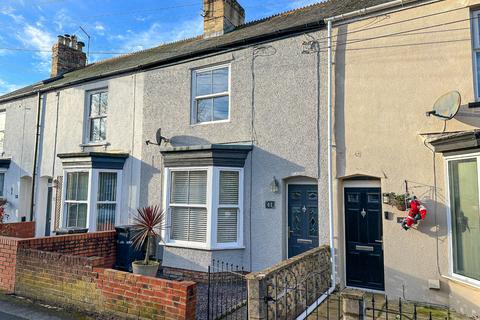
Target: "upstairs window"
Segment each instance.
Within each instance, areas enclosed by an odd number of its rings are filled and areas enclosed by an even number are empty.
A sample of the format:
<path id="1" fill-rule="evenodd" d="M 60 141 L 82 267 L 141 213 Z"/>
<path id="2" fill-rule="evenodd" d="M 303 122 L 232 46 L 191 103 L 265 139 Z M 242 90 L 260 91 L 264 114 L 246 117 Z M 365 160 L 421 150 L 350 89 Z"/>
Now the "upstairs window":
<path id="1" fill-rule="evenodd" d="M 193 99 L 192 104 L 192 124 L 221 121 L 226 121 L 229 119 L 230 99 L 230 66 L 226 65 L 193 71 L 192 80 L 192 95 Z"/>
<path id="2" fill-rule="evenodd" d="M 108 93 L 105 89 L 101 91 L 95 91 L 89 93 L 88 102 L 88 142 L 93 143 L 101 143 L 106 141 L 107 135 L 106 128 L 108 105 Z"/>
<path id="3" fill-rule="evenodd" d="M 1 111 L 0 112 L 0 154 L 4 153 L 4 148 L 5 130 L 6 116 L 6 112 L 7 111 L 3 110 Z"/>

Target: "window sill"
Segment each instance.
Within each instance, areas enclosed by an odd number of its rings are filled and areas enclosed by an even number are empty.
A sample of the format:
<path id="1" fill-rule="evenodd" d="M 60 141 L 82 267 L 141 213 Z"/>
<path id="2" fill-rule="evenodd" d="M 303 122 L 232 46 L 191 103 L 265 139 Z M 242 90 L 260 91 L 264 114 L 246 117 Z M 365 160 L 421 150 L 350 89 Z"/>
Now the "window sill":
<path id="1" fill-rule="evenodd" d="M 78 145 L 83 148 L 88 147 L 106 147 L 110 145 L 110 143 L 108 142 L 92 142 L 90 143 L 86 143 Z"/>
<path id="2" fill-rule="evenodd" d="M 480 282 L 475 280 L 469 280 L 463 279 L 455 275 L 442 275 L 442 277 L 457 284 L 473 289 L 478 290 L 480 291 Z"/>
<path id="3" fill-rule="evenodd" d="M 168 243 L 167 243 L 162 244 L 166 247 L 179 248 L 196 250 L 207 251 L 217 251 L 238 250 L 242 250 L 246 249 L 245 246 L 236 245 L 226 246 L 209 247 L 205 245 L 197 245 L 193 244 L 189 245 L 188 244 Z"/>
<path id="4" fill-rule="evenodd" d="M 229 123 L 230 121 L 230 119 L 226 119 L 228 120 L 209 121 L 207 122 L 191 123 L 190 125 L 191 127 L 202 126 L 208 125 L 221 124 Z"/>

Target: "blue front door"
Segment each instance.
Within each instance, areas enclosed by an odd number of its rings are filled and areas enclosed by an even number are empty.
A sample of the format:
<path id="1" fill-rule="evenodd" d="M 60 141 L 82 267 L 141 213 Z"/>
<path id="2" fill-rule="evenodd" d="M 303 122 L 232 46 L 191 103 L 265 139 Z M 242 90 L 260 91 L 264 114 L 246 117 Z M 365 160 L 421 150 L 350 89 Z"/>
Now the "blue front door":
<path id="1" fill-rule="evenodd" d="M 313 248 L 318 247 L 319 243 L 318 216 L 318 191 L 317 185 L 289 185 L 288 190 L 288 258 L 292 257 L 307 251 Z"/>

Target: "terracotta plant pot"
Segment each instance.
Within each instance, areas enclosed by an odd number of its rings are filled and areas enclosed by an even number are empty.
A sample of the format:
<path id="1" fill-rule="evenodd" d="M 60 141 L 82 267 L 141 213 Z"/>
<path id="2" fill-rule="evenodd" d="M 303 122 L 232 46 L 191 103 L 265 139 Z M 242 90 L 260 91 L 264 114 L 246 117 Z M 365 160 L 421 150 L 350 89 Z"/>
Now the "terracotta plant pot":
<path id="1" fill-rule="evenodd" d="M 160 263 L 155 261 L 149 261 L 149 264 L 147 265 L 144 264 L 144 261 L 136 261 L 132 263 L 133 274 L 134 273 L 135 274 L 152 277 L 156 277 L 158 270 L 160 266 Z"/>

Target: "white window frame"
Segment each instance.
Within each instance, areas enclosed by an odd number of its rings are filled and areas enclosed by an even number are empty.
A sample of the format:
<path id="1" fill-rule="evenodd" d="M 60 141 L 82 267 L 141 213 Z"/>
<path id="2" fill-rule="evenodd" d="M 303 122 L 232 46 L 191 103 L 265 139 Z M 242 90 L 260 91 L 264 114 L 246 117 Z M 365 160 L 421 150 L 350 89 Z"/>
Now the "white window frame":
<path id="1" fill-rule="evenodd" d="M 480 288 L 480 280 L 473 279 L 463 275 L 458 274 L 454 272 L 453 249 L 453 240 L 452 217 L 452 213 L 450 199 L 450 187 L 449 164 L 450 162 L 455 160 L 476 159 L 477 163 L 477 169 L 479 192 L 480 193 L 480 152 L 471 153 L 445 157 L 445 166 L 444 166 L 446 190 L 447 216 L 448 239 L 449 255 L 449 274 L 452 278 L 456 280 L 472 286 Z M 479 202 L 480 200 L 480 194 L 479 195 Z"/>
<path id="2" fill-rule="evenodd" d="M 194 69 L 192 70 L 191 75 L 192 80 L 191 85 L 191 125 L 203 125 L 215 123 L 221 123 L 230 122 L 231 114 L 231 64 L 223 64 L 209 67 Z M 204 95 L 198 96 L 196 94 L 196 84 L 197 74 L 200 73 L 221 69 L 223 68 L 228 68 L 228 90 L 224 92 L 213 94 Z M 224 96 L 228 97 L 228 118 L 221 120 L 215 120 L 203 122 L 197 122 L 197 100 L 204 99 L 214 98 L 219 97 L 224 97 Z"/>
<path id="3" fill-rule="evenodd" d="M 244 248 L 243 226 L 244 222 L 244 210 L 243 206 L 244 198 L 244 169 L 232 167 L 216 167 L 211 166 L 207 167 L 185 167 L 165 168 L 164 173 L 164 189 L 163 196 L 164 209 L 167 210 L 167 221 L 165 230 L 161 230 L 166 246 L 172 246 L 188 248 L 210 250 L 240 249 Z M 206 202 L 207 214 L 207 229 L 206 242 L 202 243 L 187 241 L 183 241 L 171 239 L 171 206 L 170 202 L 172 175 L 174 171 L 207 171 L 207 198 Z M 232 207 L 231 205 L 227 206 L 219 206 L 219 199 L 220 171 L 234 171 L 239 172 L 239 198 L 237 222 L 237 241 L 230 243 L 217 243 L 217 211 L 219 207 Z M 198 207 L 204 207 L 202 204 Z"/>
<path id="4" fill-rule="evenodd" d="M 60 224 L 62 228 L 66 228 L 66 218 L 67 213 L 65 204 L 66 200 L 67 184 L 67 174 L 75 172 L 88 172 L 89 176 L 88 181 L 87 211 L 86 229 L 87 227 L 89 232 L 97 232 L 97 203 L 116 203 L 115 218 L 115 226 L 119 225 L 121 202 L 122 180 L 122 170 L 107 169 L 77 168 L 69 168 L 64 170 L 63 177 L 62 199 L 61 208 Z M 99 172 L 106 172 L 117 173 L 117 191 L 116 202 L 111 202 L 97 201 L 98 194 Z M 84 201 L 80 202 L 84 204 Z"/>
<path id="5" fill-rule="evenodd" d="M 472 48 L 473 70 L 473 77 L 474 89 L 476 101 L 480 101 L 480 87 L 479 89 L 480 84 L 478 80 L 479 74 L 477 74 L 477 70 L 478 64 L 476 57 L 477 53 L 480 53 L 480 30 L 479 26 L 480 20 L 480 10 L 472 11 L 471 15 L 472 27 Z"/>
<path id="6" fill-rule="evenodd" d="M 85 114 L 84 137 L 84 145 L 104 145 L 108 144 L 108 116 L 110 109 L 110 98 L 109 91 L 108 87 L 104 87 L 96 89 L 87 91 L 86 90 L 85 107 Z M 99 93 L 108 93 L 107 107 L 107 111 L 106 115 L 102 116 L 91 117 L 91 96 Z M 91 126 L 92 120 L 101 118 L 106 118 L 105 125 L 105 140 L 101 140 L 95 141 L 91 140 Z"/>

